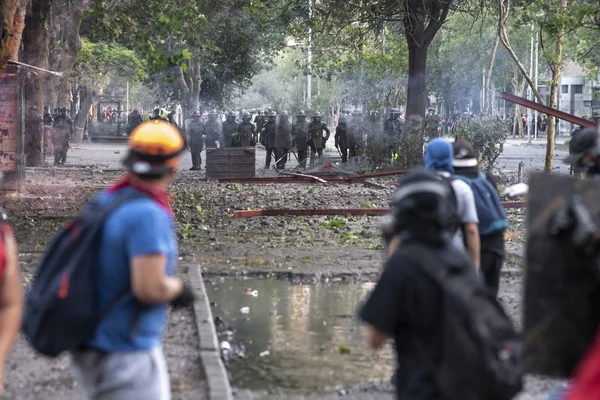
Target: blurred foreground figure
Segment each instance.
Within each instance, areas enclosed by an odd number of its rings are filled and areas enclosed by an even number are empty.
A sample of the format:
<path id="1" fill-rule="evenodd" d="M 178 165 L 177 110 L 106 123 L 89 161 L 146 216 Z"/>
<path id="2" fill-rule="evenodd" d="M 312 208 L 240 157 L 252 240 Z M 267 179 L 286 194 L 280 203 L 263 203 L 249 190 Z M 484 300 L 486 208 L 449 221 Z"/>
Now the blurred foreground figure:
<path id="1" fill-rule="evenodd" d="M 392 212 L 379 223 L 388 247 L 388 259 L 378 282 L 358 314 L 367 326 L 367 342 L 372 349 L 380 349 L 390 337 L 394 339 L 398 365 L 395 376 L 397 399 L 464 400 L 510 400 L 522 389 L 522 345 L 510 321 L 495 298 L 491 296 L 481 283 L 472 261 L 466 253 L 452 244 L 451 234 L 447 230 L 452 218 L 451 202 L 452 190 L 449 183 L 430 171 L 416 170 L 406 174 L 391 201 Z"/>
<path id="2" fill-rule="evenodd" d="M 150 121 L 140 125 L 132 132 L 129 142 L 129 152 L 124 162 L 129 171 L 122 180 L 100 194 L 96 200 L 107 208 L 123 196 L 141 195 L 119 206 L 107 219 L 102 229 L 99 251 L 97 300 L 100 308 L 109 307 L 109 311 L 101 318 L 93 336 L 82 348 L 72 352 L 73 373 L 88 399 L 122 400 L 126 399 L 169 400 L 171 396 L 169 377 L 162 347 L 168 304 L 177 307 L 190 306 L 194 300 L 194 292 L 175 273 L 177 258 L 177 241 L 173 226 L 174 220 L 166 191 L 174 179 L 184 145 L 182 136 L 173 125 L 163 121 Z"/>
<path id="3" fill-rule="evenodd" d="M 54 154 L 55 158 L 54 165 L 63 165 L 66 163 L 68 148 L 69 150 L 69 142 L 74 131 L 74 127 L 71 118 L 67 115 L 67 111 L 66 107 L 61 107 L 59 110 L 59 114 L 54 118 L 53 125 L 54 127 L 52 137 L 52 143 L 54 147 Z"/>
<path id="4" fill-rule="evenodd" d="M 4 392 L 4 366 L 13 346 L 20 328 L 23 308 L 22 285 L 19 275 L 18 264 L 18 252 L 16 243 L 12 231 L 5 221 L 6 215 L 1 211 L 2 220 L 0 222 L 0 398 Z"/>

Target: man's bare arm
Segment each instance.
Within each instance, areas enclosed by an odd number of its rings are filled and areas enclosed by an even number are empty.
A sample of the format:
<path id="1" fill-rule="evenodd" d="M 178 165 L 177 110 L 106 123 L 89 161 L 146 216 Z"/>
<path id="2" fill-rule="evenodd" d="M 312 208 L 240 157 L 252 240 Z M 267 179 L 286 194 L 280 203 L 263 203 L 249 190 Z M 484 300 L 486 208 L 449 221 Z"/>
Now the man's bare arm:
<path id="1" fill-rule="evenodd" d="M 366 325 L 366 340 L 369 347 L 374 350 L 378 350 L 381 349 L 389 337 L 388 335 L 383 333 L 379 331 L 375 328 L 369 325 Z"/>
<path id="2" fill-rule="evenodd" d="M 478 270 L 480 266 L 480 240 L 478 228 L 478 224 L 474 223 L 465 223 L 464 226 L 464 231 L 467 248 L 468 253 L 470 254 Z"/>
<path id="3" fill-rule="evenodd" d="M 132 290 L 135 296 L 140 302 L 148 304 L 164 304 L 170 302 L 182 293 L 183 287 L 183 282 L 177 277 L 170 277 L 166 276 L 167 256 L 160 254 L 151 254 L 133 258 L 131 262 L 131 274 Z"/>

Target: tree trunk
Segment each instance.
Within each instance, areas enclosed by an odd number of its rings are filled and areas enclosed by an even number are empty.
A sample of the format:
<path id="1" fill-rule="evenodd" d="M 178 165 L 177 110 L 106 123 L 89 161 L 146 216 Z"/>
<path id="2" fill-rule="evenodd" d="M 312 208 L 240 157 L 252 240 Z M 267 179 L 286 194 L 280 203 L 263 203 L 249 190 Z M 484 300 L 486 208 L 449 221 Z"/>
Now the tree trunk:
<path id="1" fill-rule="evenodd" d="M 13 22 L 19 1 L 17 0 L 3 0 L 0 4 L 0 74 L 4 69 L 6 65 L 12 54 L 11 42 L 12 43 Z"/>
<path id="2" fill-rule="evenodd" d="M 489 99 L 486 103 L 484 95 L 484 111 L 489 114 L 489 113 L 493 113 L 492 110 L 493 94 L 491 85 L 491 81 L 493 69 L 495 62 L 498 47 L 500 39 L 498 34 L 496 35 L 494 43 L 492 48 L 492 52 L 489 65 L 487 70 L 486 77 L 486 89 Z"/>
<path id="3" fill-rule="evenodd" d="M 54 4 L 51 15 L 52 23 L 50 27 L 51 39 L 49 43 L 48 62 L 49 66 L 52 70 L 64 72 L 66 77 L 73 67 L 82 45 L 79 33 L 83 12 L 93 3 L 89 0 L 79 0 L 74 2 L 66 2 L 62 5 Z M 65 80 L 67 78 L 53 77 L 48 80 L 46 88 L 46 97 L 45 102 L 52 107 L 59 106 L 70 107 L 69 85 Z"/>
<path id="4" fill-rule="evenodd" d="M 413 43 L 408 45 L 409 61 L 408 74 L 407 97 L 406 116 L 413 115 L 424 118 L 426 110 L 426 82 L 425 78 L 427 58 L 427 47 L 418 45 Z"/>
<path id="5" fill-rule="evenodd" d="M 516 64 L 522 74 L 525 78 L 537 100 L 540 104 L 545 105 L 543 98 L 539 92 L 532 78 L 529 74 L 512 48 L 510 44 L 506 27 L 508 17 L 510 13 L 511 5 L 511 0 L 498 0 L 499 8 L 499 12 L 498 35 L 503 45 L 509 53 L 509 54 Z"/>
<path id="6" fill-rule="evenodd" d="M 84 134 L 84 130 L 88 115 L 94 101 L 94 91 L 88 88 L 86 91 L 86 95 L 80 108 L 77 117 L 75 121 L 75 126 L 73 138 L 73 143 L 82 143 Z"/>
<path id="7" fill-rule="evenodd" d="M 42 68 L 47 68 L 48 64 L 47 59 L 47 32 L 45 28 L 45 23 L 50 7 L 49 2 L 42 0 L 33 0 L 25 18 L 25 29 L 23 33 L 24 57 L 25 63 Z M 26 99 L 28 104 L 36 106 L 43 115 L 44 99 L 44 85 L 47 78 L 47 74 L 39 74 L 34 81 L 34 86 L 31 98 Z"/>
<path id="8" fill-rule="evenodd" d="M 556 109 L 558 108 L 558 102 L 559 84 L 562 72 L 563 48 L 565 29 L 564 23 L 562 24 L 557 34 L 555 53 L 555 64 L 551 66 L 552 74 L 552 81 L 550 89 L 550 107 Z M 548 121 L 548 127 L 547 142 L 544 169 L 545 172 L 551 172 L 552 170 L 555 145 L 556 129 L 556 122 L 554 116 L 549 116 Z M 567 7 L 567 0 L 560 0 L 560 5 L 564 11 Z"/>
<path id="9" fill-rule="evenodd" d="M 19 60 L 19 53 L 22 37 L 23 32 L 25 25 L 25 16 L 26 8 L 19 6 L 16 11 L 13 19 L 13 23 L 12 34 L 9 40 L 9 44 L 8 45 L 11 50 L 10 60 Z"/>

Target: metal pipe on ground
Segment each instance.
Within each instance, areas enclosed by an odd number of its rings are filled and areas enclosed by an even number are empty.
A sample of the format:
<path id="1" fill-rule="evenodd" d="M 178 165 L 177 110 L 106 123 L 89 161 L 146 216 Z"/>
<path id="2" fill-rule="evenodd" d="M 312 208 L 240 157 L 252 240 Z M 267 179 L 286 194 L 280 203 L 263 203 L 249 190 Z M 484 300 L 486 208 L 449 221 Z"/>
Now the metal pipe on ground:
<path id="1" fill-rule="evenodd" d="M 380 216 L 389 212 L 392 208 L 386 207 L 381 208 L 350 208 L 320 209 L 270 209 L 248 210 L 239 210 L 233 212 L 233 218 L 244 218 L 266 216 L 349 216 Z M 505 209 L 511 209 L 524 208 L 527 206 L 527 202 L 503 202 L 502 204 Z"/>

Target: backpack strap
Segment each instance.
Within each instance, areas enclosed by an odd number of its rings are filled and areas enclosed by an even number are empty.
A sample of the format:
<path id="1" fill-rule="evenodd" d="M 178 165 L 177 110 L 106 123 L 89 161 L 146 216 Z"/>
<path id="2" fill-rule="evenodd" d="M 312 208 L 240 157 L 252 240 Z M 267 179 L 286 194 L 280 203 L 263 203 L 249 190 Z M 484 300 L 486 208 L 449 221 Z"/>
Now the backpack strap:
<path id="1" fill-rule="evenodd" d="M 104 205 L 101 205 L 97 199 L 91 204 L 94 208 L 99 207 L 99 211 L 100 215 L 98 216 L 101 220 L 103 225 L 111 214 L 127 202 L 138 199 L 145 199 L 143 198 L 151 199 L 150 195 L 136 190 L 132 190 L 125 194 L 116 194 L 116 198 L 111 201 L 108 206 Z M 99 320 L 103 319 L 131 290 L 130 286 L 127 285 L 103 307 L 99 314 Z M 138 324 L 136 321 L 139 317 L 134 317 L 134 326 Z"/>

